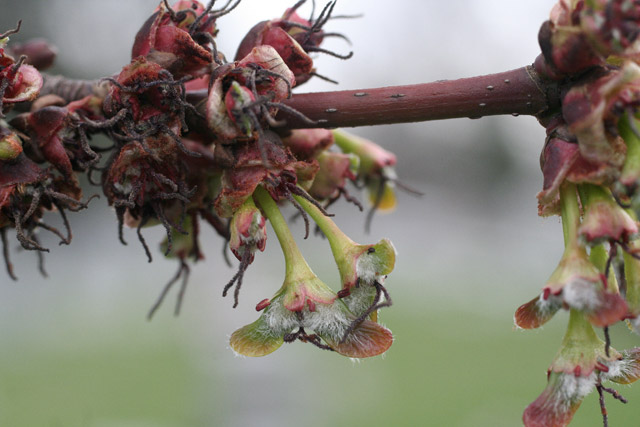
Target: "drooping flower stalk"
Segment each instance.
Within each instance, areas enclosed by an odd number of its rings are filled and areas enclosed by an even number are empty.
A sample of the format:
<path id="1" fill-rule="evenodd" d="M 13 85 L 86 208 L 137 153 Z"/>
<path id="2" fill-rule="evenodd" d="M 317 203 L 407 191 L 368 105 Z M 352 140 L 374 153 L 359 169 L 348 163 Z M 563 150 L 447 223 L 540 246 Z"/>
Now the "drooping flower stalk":
<path id="1" fill-rule="evenodd" d="M 566 182 L 560 189 L 561 211 L 561 217 L 565 249 L 565 255 L 568 251 L 584 249 L 578 245 L 578 230 L 580 223 L 580 215 L 576 185 Z"/>
<path id="2" fill-rule="evenodd" d="M 290 230 L 282 214 L 276 204 L 267 191 L 259 185 L 254 192 L 254 196 L 270 223 L 278 239 L 285 261 L 285 275 L 290 276 L 296 274 L 312 273 L 310 268 L 300 251 Z"/>

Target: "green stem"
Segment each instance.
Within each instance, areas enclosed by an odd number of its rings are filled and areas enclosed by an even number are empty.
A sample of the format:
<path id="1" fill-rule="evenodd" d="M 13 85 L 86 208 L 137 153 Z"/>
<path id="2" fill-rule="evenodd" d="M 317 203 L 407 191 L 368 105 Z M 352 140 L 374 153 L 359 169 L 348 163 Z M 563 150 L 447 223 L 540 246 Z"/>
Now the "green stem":
<path id="1" fill-rule="evenodd" d="M 604 273 L 605 268 L 608 257 L 608 254 L 603 244 L 599 244 L 592 247 L 590 253 L 589 257 L 590 261 L 600 272 Z"/>
<path id="2" fill-rule="evenodd" d="M 334 141 L 343 153 L 350 153 L 356 155 L 359 160 L 358 172 L 366 174 L 376 170 L 375 160 L 370 152 L 372 149 L 372 145 L 369 141 L 357 136 L 343 131 L 339 129 L 334 129 L 332 133 L 334 137 Z"/>
<path id="3" fill-rule="evenodd" d="M 580 197 L 583 206 L 587 206 L 592 203 L 599 200 L 612 201 L 610 193 L 601 186 L 587 183 L 585 183 L 578 186 Z"/>
<path id="4" fill-rule="evenodd" d="M 608 262 L 609 255 L 606 249 L 602 243 L 591 248 L 589 258 L 592 264 L 594 264 L 599 271 L 603 274 L 605 273 L 607 260 Z M 613 268 L 610 268 L 609 274 L 607 277 L 607 282 L 609 292 L 619 293 L 619 289 L 617 280 Z"/>
<path id="5" fill-rule="evenodd" d="M 300 270 L 305 268 L 310 271 L 310 268 L 300 251 L 286 222 L 277 205 L 268 192 L 259 185 L 253 194 L 273 228 L 281 246 L 285 260 L 286 272 L 286 276 L 289 277 L 295 272 L 300 272 Z"/>
<path id="6" fill-rule="evenodd" d="M 561 186 L 560 193 L 561 212 L 565 247 L 565 251 L 575 250 L 578 245 L 578 230 L 580 223 L 580 216 L 577 193 L 575 184 L 567 182 L 565 182 Z"/>
<path id="7" fill-rule="evenodd" d="M 346 249 L 350 246 L 356 245 L 335 223 L 315 206 L 304 198 L 296 195 L 293 195 L 295 199 L 312 218 L 328 239 L 334 257 L 338 257 L 342 254 L 346 253 Z"/>
<path id="8" fill-rule="evenodd" d="M 351 135 L 343 131 L 337 129 L 332 131 L 334 138 L 335 143 L 343 152 L 350 153 L 360 154 L 359 150 L 362 144 L 359 140 L 355 138 Z"/>
<path id="9" fill-rule="evenodd" d="M 588 347 L 597 348 L 601 346 L 601 341 L 598 337 L 592 325 L 587 320 L 582 312 L 571 308 L 569 323 L 563 341 L 563 347 L 569 350 L 574 349 L 579 350 L 583 350 Z"/>
<path id="10" fill-rule="evenodd" d="M 625 298 L 628 304 L 631 313 L 640 315 L 640 261 L 635 258 L 630 254 L 624 250 L 623 255 L 624 267 L 626 282 L 626 291 Z M 635 250 L 640 249 L 640 243 L 636 240 L 629 242 L 630 249 Z M 634 221 L 637 221 L 637 216 L 633 209 L 626 209 L 626 211 Z"/>
<path id="11" fill-rule="evenodd" d="M 625 163 L 622 170 L 622 177 L 624 177 L 631 173 L 637 173 L 637 169 L 640 164 L 640 140 L 634 131 L 627 115 L 623 115 L 618 123 L 618 130 L 627 147 L 627 151 L 625 159 Z M 639 120 L 634 117 L 633 119 L 636 128 L 640 126 Z"/>

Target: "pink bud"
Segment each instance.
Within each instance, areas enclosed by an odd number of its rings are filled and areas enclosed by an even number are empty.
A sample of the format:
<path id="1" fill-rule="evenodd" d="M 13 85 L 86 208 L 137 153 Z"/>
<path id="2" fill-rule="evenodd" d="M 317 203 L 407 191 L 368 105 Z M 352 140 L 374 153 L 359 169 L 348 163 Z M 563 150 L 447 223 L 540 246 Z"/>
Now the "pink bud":
<path id="1" fill-rule="evenodd" d="M 266 220 L 254 203 L 250 197 L 235 213 L 231 221 L 230 228 L 230 236 L 229 247 L 238 260 L 242 260 L 245 252 L 247 251 L 251 252 L 249 263 L 253 260 L 253 253 L 257 250 L 264 251 L 267 237 L 266 230 Z"/>

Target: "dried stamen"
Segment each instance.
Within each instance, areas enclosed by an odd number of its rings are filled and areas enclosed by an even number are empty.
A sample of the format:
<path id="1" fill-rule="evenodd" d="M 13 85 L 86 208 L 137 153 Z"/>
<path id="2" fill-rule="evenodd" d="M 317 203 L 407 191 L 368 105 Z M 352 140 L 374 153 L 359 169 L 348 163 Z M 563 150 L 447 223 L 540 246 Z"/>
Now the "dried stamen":
<path id="1" fill-rule="evenodd" d="M 17 276 L 14 275 L 13 265 L 10 260 L 10 257 L 8 243 L 6 235 L 6 228 L 0 228 L 0 239 L 2 243 L 3 249 L 3 256 L 5 264 L 6 269 L 9 276 L 12 280 L 17 281 Z"/>
<path id="2" fill-rule="evenodd" d="M 376 280 L 373 285 L 376 289 L 376 293 L 373 301 L 367 310 L 351 323 L 345 332 L 340 342 L 341 344 L 345 342 L 350 334 L 355 330 L 355 328 L 374 312 L 382 308 L 392 306 L 392 301 L 390 295 L 384 286 Z M 380 302 L 382 296 L 384 296 L 384 302 Z M 359 277 L 358 282 L 359 284 Z"/>
<path id="3" fill-rule="evenodd" d="M 150 320 L 161 305 L 165 297 L 174 284 L 182 277 L 181 287 L 177 296 L 176 305 L 174 311 L 175 316 L 179 315 L 185 291 L 187 286 L 190 273 L 190 269 L 184 260 L 179 260 L 179 265 L 177 273 L 174 276 L 165 286 L 162 291 L 157 300 L 151 308 L 146 318 Z"/>
<path id="4" fill-rule="evenodd" d="M 242 258 L 239 265 L 238 270 L 232 278 L 225 286 L 222 294 L 225 298 L 230 288 L 234 286 L 235 282 L 234 299 L 234 303 L 233 308 L 236 308 L 238 305 L 239 301 L 238 301 L 240 289 L 241 288 L 244 274 L 252 261 L 253 255 L 251 251 L 246 248 L 243 253 Z"/>
<path id="5" fill-rule="evenodd" d="M 142 227 L 148 222 L 149 217 L 147 216 L 143 216 L 140 221 L 136 230 L 138 238 L 143 247 L 149 263 L 153 262 L 152 261 L 152 256 L 149 248 L 141 232 Z"/>
<path id="6" fill-rule="evenodd" d="M 12 29 L 9 30 L 1 34 L 0 35 L 0 39 L 2 39 L 14 34 L 17 34 L 20 30 L 22 22 L 22 20 L 18 20 L 17 23 L 16 28 Z"/>

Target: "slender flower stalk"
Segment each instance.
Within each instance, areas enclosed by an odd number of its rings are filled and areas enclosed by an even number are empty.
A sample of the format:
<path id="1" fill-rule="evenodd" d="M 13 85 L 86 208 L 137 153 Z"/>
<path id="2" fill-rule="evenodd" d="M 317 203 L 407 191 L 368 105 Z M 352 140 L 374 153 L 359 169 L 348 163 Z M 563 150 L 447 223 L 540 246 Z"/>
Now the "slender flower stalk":
<path id="1" fill-rule="evenodd" d="M 259 185 L 254 192 L 254 196 L 270 223 L 277 237 L 282 250 L 285 261 L 285 275 L 288 277 L 300 270 L 302 274 L 311 272 L 311 270 L 299 249 L 292 235 L 284 218 L 273 200 L 266 190 Z"/>

